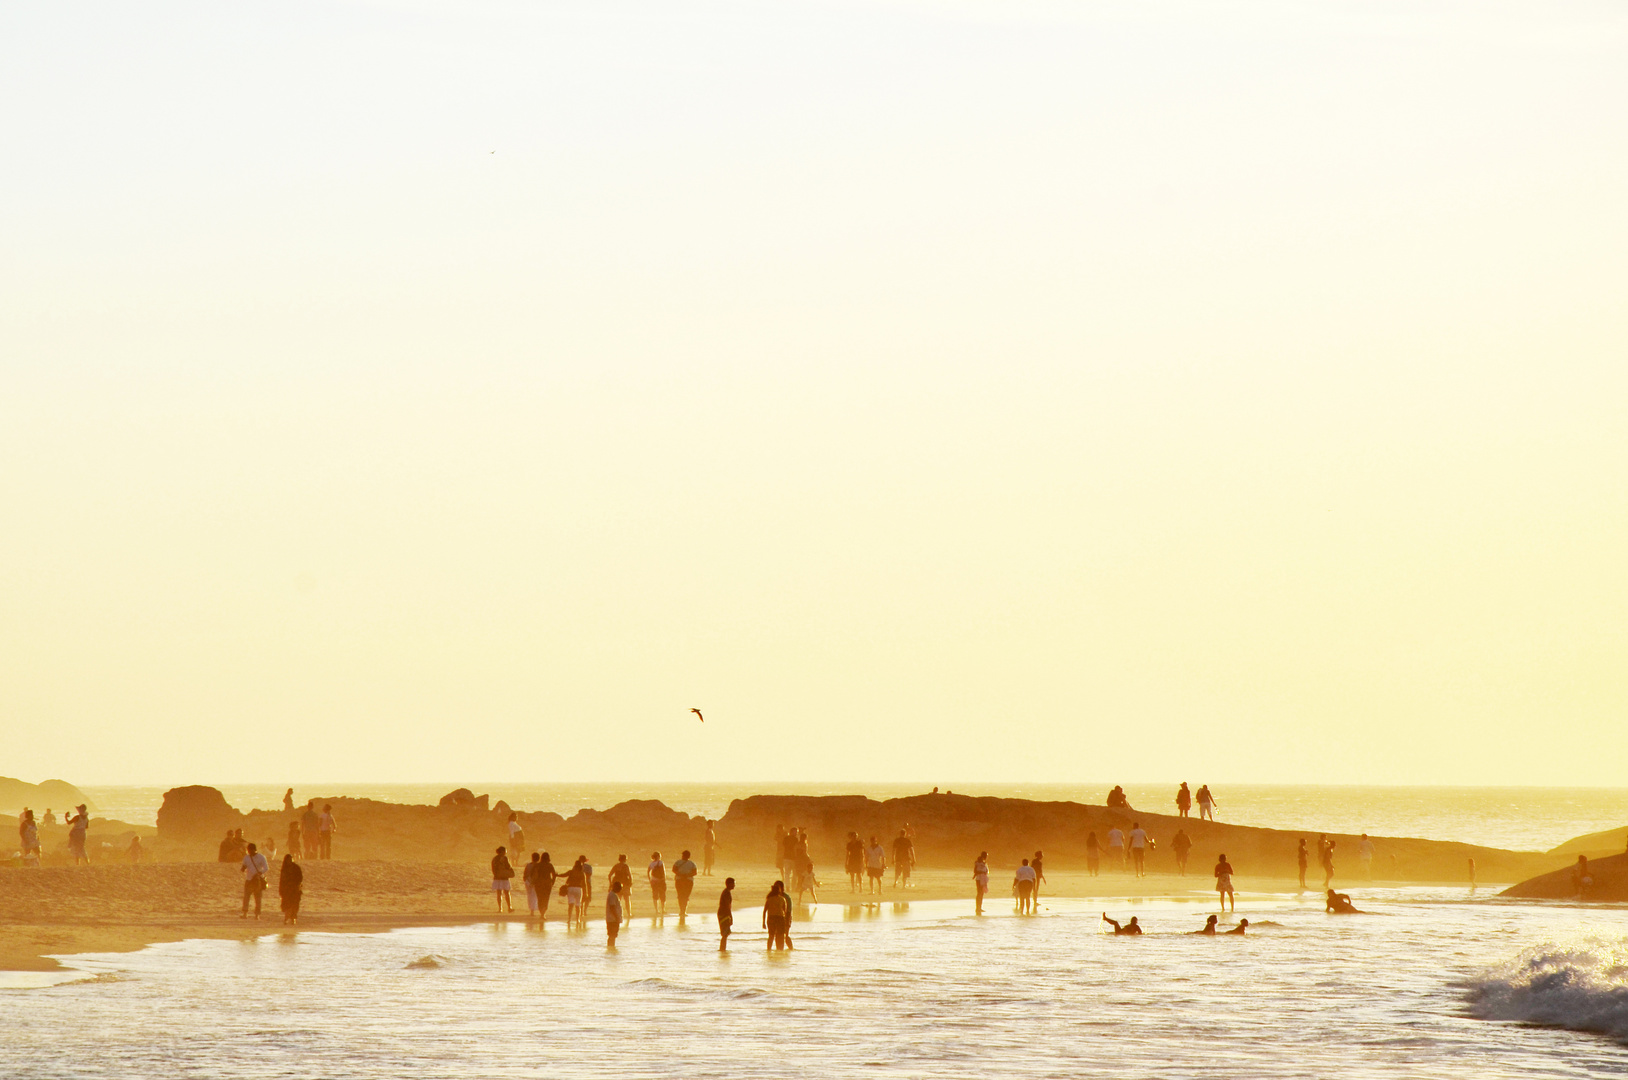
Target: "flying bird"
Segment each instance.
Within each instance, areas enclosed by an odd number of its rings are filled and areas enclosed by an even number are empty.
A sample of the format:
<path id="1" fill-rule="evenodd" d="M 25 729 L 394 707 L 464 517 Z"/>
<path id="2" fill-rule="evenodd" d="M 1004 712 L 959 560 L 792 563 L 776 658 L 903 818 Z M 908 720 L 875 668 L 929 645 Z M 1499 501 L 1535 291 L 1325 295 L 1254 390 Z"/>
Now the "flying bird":
<path id="1" fill-rule="evenodd" d="M 704 723 L 704 717 L 701 712 L 698 708 L 692 708 L 689 710 L 693 713 Z"/>

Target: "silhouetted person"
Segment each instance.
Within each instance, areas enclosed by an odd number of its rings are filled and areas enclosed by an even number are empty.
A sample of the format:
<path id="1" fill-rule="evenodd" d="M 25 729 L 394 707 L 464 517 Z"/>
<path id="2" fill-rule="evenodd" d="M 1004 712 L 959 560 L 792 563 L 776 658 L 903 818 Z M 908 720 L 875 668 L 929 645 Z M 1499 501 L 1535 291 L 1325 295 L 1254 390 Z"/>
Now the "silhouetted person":
<path id="1" fill-rule="evenodd" d="M 685 917 L 688 904 L 699 869 L 690 857 L 690 851 L 686 849 L 681 852 L 681 859 L 673 865 L 672 870 L 681 923 Z"/>
<path id="2" fill-rule="evenodd" d="M 1108 794 L 1105 805 L 1110 809 L 1129 810 L 1128 800 L 1121 786 L 1115 785 Z"/>
<path id="3" fill-rule="evenodd" d="M 1476 867 L 1474 857 L 1468 858 L 1468 870 L 1469 882 L 1473 888 L 1476 883 Z M 1394 867 L 1392 877 L 1395 878 Z M 1393 860 L 1396 857 L 1392 856 Z"/>
<path id="4" fill-rule="evenodd" d="M 528 910 L 529 916 L 537 916 L 540 898 L 536 879 L 536 875 L 540 865 L 540 853 L 533 852 L 530 859 L 522 873 L 522 878 L 526 891 Z"/>
<path id="5" fill-rule="evenodd" d="M 284 812 L 291 812 L 295 809 L 293 797 L 293 789 L 288 787 L 283 797 L 283 803 L 282 808 Z"/>
<path id="6" fill-rule="evenodd" d="M 1363 913 L 1354 907 L 1349 895 L 1329 889 L 1326 893 L 1325 912 L 1332 914 L 1358 914 Z"/>
<path id="7" fill-rule="evenodd" d="M 268 883 L 269 866 L 265 857 L 259 854 L 256 845 L 249 843 L 240 865 L 244 878 L 243 904 L 241 917 L 246 918 L 251 900 L 253 901 L 255 919 L 260 918 L 262 907 L 262 895 Z"/>
<path id="8" fill-rule="evenodd" d="M 241 829 L 231 830 L 228 836 L 227 847 L 227 862 L 240 863 L 247 851 L 247 843 L 243 838 Z"/>
<path id="9" fill-rule="evenodd" d="M 1207 785 L 1202 785 L 1197 794 L 1197 800 L 1200 812 L 1201 820 L 1214 820 L 1214 810 L 1217 804 Z"/>
<path id="10" fill-rule="evenodd" d="M 1087 864 L 1089 874 L 1094 877 L 1099 875 L 1100 861 L 1100 845 L 1094 830 L 1089 832 L 1086 842 Z"/>
<path id="11" fill-rule="evenodd" d="M 987 863 L 988 852 L 984 851 L 979 854 L 973 866 L 972 874 L 975 886 L 975 914 L 979 915 L 983 914 L 983 902 L 989 886 L 989 869 Z"/>
<path id="12" fill-rule="evenodd" d="M 1035 873 L 1036 877 L 1033 893 L 1034 905 L 1037 909 L 1041 891 L 1041 884 L 1046 882 L 1043 867 L 1043 851 L 1036 851 L 1029 864 Z"/>
<path id="13" fill-rule="evenodd" d="M 70 828 L 68 840 L 71 862 L 76 866 L 82 863 L 88 865 L 90 861 L 86 849 L 87 832 L 89 819 L 86 806 L 82 804 L 75 808 L 75 812 L 69 820 Z"/>
<path id="14" fill-rule="evenodd" d="M 1192 796 L 1187 782 L 1182 782 L 1176 796 L 1176 804 L 1179 816 L 1185 818 L 1190 816 L 1190 809 L 1192 802 Z"/>
<path id="15" fill-rule="evenodd" d="M 1145 852 L 1149 841 L 1146 831 L 1141 828 L 1139 822 L 1133 822 L 1133 827 L 1128 836 L 1128 846 L 1132 861 L 1132 869 L 1136 877 L 1145 877 Z"/>
<path id="16" fill-rule="evenodd" d="M 587 917 L 587 906 L 593 899 L 593 880 L 594 868 L 586 854 L 579 856 L 583 879 L 583 903 L 579 911 L 579 926 L 585 930 Z"/>
<path id="17" fill-rule="evenodd" d="M 1371 881 L 1373 877 L 1372 864 L 1375 852 L 1375 846 L 1366 833 L 1362 833 L 1360 839 L 1358 849 L 1359 862 L 1362 868 L 1364 877 Z"/>
<path id="18" fill-rule="evenodd" d="M 719 952 L 727 951 L 727 940 L 732 930 L 733 919 L 732 910 L 733 897 L 732 892 L 736 880 L 732 877 L 726 877 L 723 890 L 720 895 L 717 911 L 717 918 L 720 934 Z"/>
<path id="19" fill-rule="evenodd" d="M 539 898 L 538 918 L 540 923 L 546 922 L 547 910 L 554 893 L 559 876 L 548 852 L 541 852 L 538 867 L 534 874 L 534 882 Z"/>
<path id="20" fill-rule="evenodd" d="M 1191 934 L 1213 936 L 1217 933 L 1218 916 L 1213 914 L 1207 917 L 1206 924 L 1202 929 L 1190 932 Z"/>
<path id="21" fill-rule="evenodd" d="M 1172 848 L 1176 861 L 1179 874 L 1185 877 L 1185 873 L 1192 842 L 1183 829 L 1179 829 L 1172 841 Z"/>
<path id="22" fill-rule="evenodd" d="M 1233 868 L 1224 853 L 1219 856 L 1218 861 L 1213 870 L 1222 911 L 1227 911 L 1227 904 L 1230 898 L 1235 914 L 1235 897 L 1232 882 Z"/>
<path id="23" fill-rule="evenodd" d="M 515 875 L 504 846 L 498 846 L 491 862 L 492 876 L 491 888 L 495 895 L 498 913 L 503 913 L 506 902 L 508 909 L 512 914 L 511 880 Z"/>
<path id="24" fill-rule="evenodd" d="M 293 853 L 285 853 L 281 867 L 279 883 L 280 904 L 284 924 L 296 924 L 302 900 L 303 886 L 303 868 L 295 861 Z"/>
<path id="25" fill-rule="evenodd" d="M 708 819 L 706 823 L 703 841 L 703 856 L 702 875 L 707 876 L 712 876 L 715 863 L 715 857 L 718 848 L 715 829 L 715 821 Z"/>
<path id="26" fill-rule="evenodd" d="M 297 818 L 289 822 L 285 845 L 285 851 L 291 855 L 300 856 L 303 852 L 302 824 Z"/>
<path id="27" fill-rule="evenodd" d="M 1319 853 L 1319 862 L 1324 871 L 1325 877 L 1323 885 L 1325 889 L 1330 887 L 1334 872 L 1333 851 L 1335 847 L 1335 841 L 1328 840 L 1325 834 L 1320 837 L 1318 845 Z"/>
<path id="28" fill-rule="evenodd" d="M 218 846 L 218 862 L 238 862 L 241 857 L 233 858 L 234 843 L 234 830 L 227 829 L 223 839 Z"/>
<path id="29" fill-rule="evenodd" d="M 40 820 L 44 825 L 53 826 L 57 824 L 57 820 L 52 809 L 48 807 Z"/>
<path id="30" fill-rule="evenodd" d="M 315 807 L 315 798 L 309 800 L 306 807 L 301 816 L 302 833 L 304 840 L 304 856 L 308 859 L 317 858 L 319 851 L 319 839 L 318 835 L 319 815 Z"/>
<path id="31" fill-rule="evenodd" d="M 621 897 L 623 887 L 620 882 L 613 882 L 607 894 L 605 918 L 607 937 L 607 948 L 614 948 L 623 916 Z"/>
<path id="32" fill-rule="evenodd" d="M 777 873 L 783 877 L 787 851 L 787 837 L 785 827 L 781 825 L 776 825 L 775 830 L 774 842 L 775 848 L 774 863 Z"/>
<path id="33" fill-rule="evenodd" d="M 1119 921 L 1109 918 L 1104 912 L 1101 919 L 1112 926 L 1114 934 L 1119 936 L 1136 935 L 1141 935 L 1143 931 L 1139 924 L 1138 917 L 1133 916 L 1126 925 L 1122 926 Z"/>
<path id="34" fill-rule="evenodd" d="M 1582 900 L 1589 888 L 1593 883 L 1587 857 L 1580 854 L 1576 863 L 1572 869 L 1571 880 L 1573 891 L 1577 899 Z"/>
<path id="35" fill-rule="evenodd" d="M 653 915 L 662 917 L 665 913 L 665 904 L 667 891 L 666 864 L 661 858 L 659 852 L 652 852 L 651 860 L 647 867 L 647 879 L 652 893 L 653 903 Z"/>
<path id="36" fill-rule="evenodd" d="M 871 836 L 867 853 L 867 862 L 868 892 L 880 894 L 882 887 L 882 881 L 886 866 L 886 852 L 876 836 Z"/>
<path id="37" fill-rule="evenodd" d="M 323 811 L 318 820 L 319 857 L 324 860 L 331 859 L 332 845 L 332 839 L 337 827 L 331 805 L 325 805 Z"/>
<path id="38" fill-rule="evenodd" d="M 767 949 L 783 950 L 791 947 L 789 936 L 791 917 L 791 904 L 783 881 L 777 879 L 773 884 L 764 904 L 762 920 L 763 927 L 768 933 Z"/>
<path id="39" fill-rule="evenodd" d="M 1296 856 L 1300 890 L 1307 889 L 1306 874 L 1309 863 L 1309 857 L 1305 838 L 1299 838 Z"/>
<path id="40" fill-rule="evenodd" d="M 566 874 L 565 894 L 567 901 L 567 928 L 578 925 L 585 904 L 586 878 L 583 868 L 584 859 L 581 855 Z"/>
<path id="41" fill-rule="evenodd" d="M 1246 918 L 1240 920 L 1237 926 L 1225 932 L 1228 935 L 1245 935 L 1250 921 Z"/>
<path id="42" fill-rule="evenodd" d="M 1124 870 L 1126 864 L 1123 833 L 1116 825 L 1107 832 L 1108 852 L 1111 869 Z"/>
<path id="43" fill-rule="evenodd" d="M 31 809 L 25 808 L 19 822 L 20 852 L 25 866 L 40 867 L 41 845 L 39 837 L 39 828 Z"/>
<path id="44" fill-rule="evenodd" d="M 517 853 L 523 851 L 525 844 L 523 828 L 518 821 L 518 813 L 511 811 L 508 816 L 506 825 L 508 846 Z"/>
<path id="45" fill-rule="evenodd" d="M 845 869 L 850 881 L 850 892 L 862 892 L 862 880 L 865 868 L 865 845 L 856 832 L 849 831 L 845 847 Z"/>
<path id="46" fill-rule="evenodd" d="M 142 846 L 140 836 L 137 835 L 132 837 L 131 843 L 128 847 L 126 853 L 129 860 L 132 864 L 139 864 L 144 853 L 144 850 Z"/>
<path id="47" fill-rule="evenodd" d="M 1036 880 L 1036 876 L 1029 859 L 1025 858 L 1015 872 L 1013 882 L 1013 889 L 1017 898 L 1019 914 L 1028 914 L 1033 912 L 1033 899 Z"/>
<path id="48" fill-rule="evenodd" d="M 910 878 L 914 863 L 914 854 L 913 843 L 906 830 L 902 828 L 893 842 L 893 862 L 895 873 L 895 887 L 909 886 Z"/>
<path id="49" fill-rule="evenodd" d="M 622 892 L 624 913 L 627 918 L 631 919 L 634 914 L 634 907 L 632 903 L 632 891 L 633 877 L 630 865 L 625 854 L 620 854 L 616 863 L 612 865 L 607 874 L 607 881 L 612 887 L 619 882 L 623 884 Z"/>

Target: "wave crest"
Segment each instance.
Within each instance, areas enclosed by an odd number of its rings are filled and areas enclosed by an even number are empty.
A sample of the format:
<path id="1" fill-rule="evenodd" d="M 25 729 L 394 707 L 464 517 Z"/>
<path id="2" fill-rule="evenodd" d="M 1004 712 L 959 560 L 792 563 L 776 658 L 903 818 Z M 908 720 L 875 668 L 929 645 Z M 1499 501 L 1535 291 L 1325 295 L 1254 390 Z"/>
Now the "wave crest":
<path id="1" fill-rule="evenodd" d="M 1628 939 L 1585 938 L 1566 942 L 1551 942 L 1525 950 L 1515 958 L 1463 984 L 1468 992 L 1470 1013 L 1480 1018 L 1599 1033 L 1628 1044 Z"/>

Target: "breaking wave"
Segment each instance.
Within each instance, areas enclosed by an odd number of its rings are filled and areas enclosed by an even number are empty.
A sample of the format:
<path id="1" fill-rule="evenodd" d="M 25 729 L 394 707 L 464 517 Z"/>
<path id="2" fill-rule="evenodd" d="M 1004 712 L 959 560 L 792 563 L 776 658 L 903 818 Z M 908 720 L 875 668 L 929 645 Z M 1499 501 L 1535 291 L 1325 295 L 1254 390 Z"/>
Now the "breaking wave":
<path id="1" fill-rule="evenodd" d="M 1528 949 L 1511 960 L 1464 983 L 1471 1014 L 1480 1018 L 1599 1033 L 1628 1044 L 1628 939 L 1582 938 L 1566 942 L 1552 942 Z"/>

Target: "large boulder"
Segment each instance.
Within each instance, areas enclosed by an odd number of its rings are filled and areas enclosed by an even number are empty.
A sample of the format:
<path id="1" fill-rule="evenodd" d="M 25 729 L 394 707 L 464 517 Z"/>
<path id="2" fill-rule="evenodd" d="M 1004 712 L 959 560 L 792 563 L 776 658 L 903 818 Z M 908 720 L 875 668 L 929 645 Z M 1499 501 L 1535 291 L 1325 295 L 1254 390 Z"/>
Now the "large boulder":
<path id="1" fill-rule="evenodd" d="M 97 808 L 88 798 L 73 785 L 59 779 L 46 780 L 36 785 L 8 777 L 0 777 L 0 812 L 17 813 L 26 807 L 34 809 L 38 819 L 45 809 L 50 808 L 59 812 L 84 803 L 93 814 Z"/>
<path id="2" fill-rule="evenodd" d="M 1594 880 L 1585 889 L 1580 899 L 1589 902 L 1628 902 L 1628 854 L 1617 854 L 1606 858 L 1589 858 L 1589 876 Z M 1579 899 L 1573 880 L 1574 863 L 1562 869 L 1528 879 L 1504 891 L 1501 895 L 1514 898 L 1533 899 L 1570 900 Z"/>
<path id="3" fill-rule="evenodd" d="M 194 785 L 170 789 L 165 794 L 157 816 L 158 835 L 160 840 L 184 843 L 220 838 L 226 830 L 243 827 L 246 816 L 229 805 L 219 790 L 210 786 Z"/>

